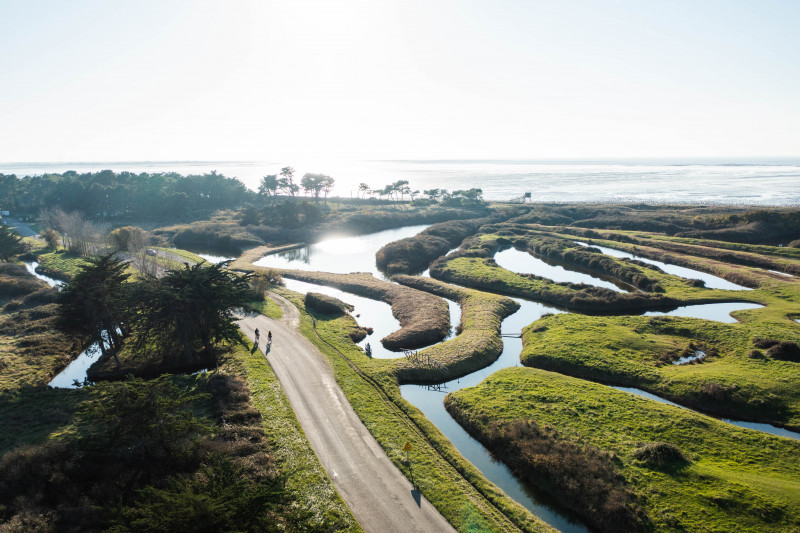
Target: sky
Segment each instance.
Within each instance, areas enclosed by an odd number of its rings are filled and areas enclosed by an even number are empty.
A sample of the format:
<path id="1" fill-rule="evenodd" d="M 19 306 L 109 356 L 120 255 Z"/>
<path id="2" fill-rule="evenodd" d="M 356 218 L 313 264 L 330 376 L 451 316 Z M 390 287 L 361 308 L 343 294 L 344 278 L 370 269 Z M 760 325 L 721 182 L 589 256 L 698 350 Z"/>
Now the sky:
<path id="1" fill-rule="evenodd" d="M 45 161 L 133 161 L 325 159 L 582 159 L 591 158 L 800 156 L 800 2 L 717 0 L 586 0 L 452 0 L 220 1 L 0 0 L 0 162 Z"/>

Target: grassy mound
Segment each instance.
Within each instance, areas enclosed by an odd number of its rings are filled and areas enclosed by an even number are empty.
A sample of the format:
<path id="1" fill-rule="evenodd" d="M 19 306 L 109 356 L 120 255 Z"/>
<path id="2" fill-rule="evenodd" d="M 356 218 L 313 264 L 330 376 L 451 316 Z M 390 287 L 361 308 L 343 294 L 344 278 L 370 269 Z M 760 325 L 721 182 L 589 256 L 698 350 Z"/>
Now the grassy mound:
<path id="1" fill-rule="evenodd" d="M 758 339 L 764 330 L 800 340 L 800 330 L 789 324 L 775 325 L 752 322 L 733 324 L 679 317 L 592 317 L 568 314 L 561 314 L 541 318 L 523 331 L 523 365 L 556 371 L 590 380 L 640 388 L 685 405 L 708 412 L 742 419 L 773 423 L 794 428 L 800 427 L 800 364 L 769 358 L 754 358 L 749 354 L 753 347 L 752 338 Z M 689 364 L 673 365 L 678 358 L 699 350 L 707 354 L 704 358 Z"/>
<path id="2" fill-rule="evenodd" d="M 572 499 L 566 499 L 595 529 L 611 531 L 642 529 L 656 531 L 787 531 L 800 527 L 800 467 L 794 459 L 800 451 L 800 442 L 740 428 L 679 408 L 662 404 L 579 379 L 530 368 L 510 368 L 499 371 L 475 387 L 450 393 L 445 400 L 448 410 L 495 453 L 514 468 L 531 476 L 543 488 L 559 495 L 590 484 L 600 484 L 607 489 L 576 491 Z M 615 491 L 628 491 L 631 496 L 613 498 L 614 508 L 640 509 L 635 516 L 643 520 L 621 528 L 607 522 L 616 516 L 597 503 L 596 493 L 610 495 Z M 572 462 L 606 464 L 589 469 L 575 468 Z M 544 446 L 548 449 L 564 447 L 541 456 L 534 451 Z"/>

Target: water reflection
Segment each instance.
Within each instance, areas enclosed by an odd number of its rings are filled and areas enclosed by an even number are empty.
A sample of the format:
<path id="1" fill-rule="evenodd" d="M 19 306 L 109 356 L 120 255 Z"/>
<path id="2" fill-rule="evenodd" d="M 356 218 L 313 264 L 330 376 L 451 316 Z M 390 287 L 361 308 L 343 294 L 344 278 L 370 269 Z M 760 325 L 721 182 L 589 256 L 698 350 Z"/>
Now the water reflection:
<path id="1" fill-rule="evenodd" d="M 195 251 L 195 255 L 196 255 L 204 259 L 210 263 L 217 264 L 221 262 L 225 262 L 235 260 L 236 257 L 223 256 L 215 255 L 204 253 L 196 253 Z"/>
<path id="2" fill-rule="evenodd" d="M 674 316 L 712 320 L 727 323 L 735 323 L 738 321 L 729 314 L 736 311 L 762 308 L 764 306 L 759 304 L 744 302 L 726 302 L 724 303 L 716 303 L 682 306 L 669 311 L 651 311 L 643 313 L 643 316 Z"/>
<path id="3" fill-rule="evenodd" d="M 55 388 L 78 388 L 82 386 L 87 378 L 87 372 L 89 368 L 97 359 L 102 353 L 98 343 L 94 343 L 78 355 L 78 357 L 74 360 L 58 374 L 54 377 L 48 385 Z"/>
<path id="4" fill-rule="evenodd" d="M 400 329 L 400 324 L 391 312 L 391 306 L 384 302 L 367 298 L 343 291 L 329 286 L 313 284 L 287 278 L 283 278 L 286 288 L 299 293 L 316 292 L 335 297 L 355 307 L 351 314 L 362 327 L 372 327 L 374 332 L 357 344 L 364 349 L 369 342 L 372 352 L 372 356 L 376 358 L 392 358 L 403 357 L 402 353 L 389 351 L 380 343 L 380 339 Z"/>
<path id="5" fill-rule="evenodd" d="M 494 259 L 497 264 L 507 270 L 518 273 L 532 274 L 558 282 L 584 283 L 584 284 L 607 288 L 619 292 L 626 292 L 615 284 L 587 271 L 581 271 L 572 266 L 568 269 L 554 262 L 547 262 L 528 253 L 510 248 L 495 254 Z"/>
<path id="6" fill-rule="evenodd" d="M 430 225 L 416 225 L 393 229 L 370 234 L 352 237 L 334 237 L 303 247 L 268 255 L 256 261 L 253 265 L 269 268 L 308 270 L 338 273 L 369 272 L 381 279 L 386 279 L 376 266 L 375 254 L 382 247 L 388 243 L 415 235 Z"/>
<path id="7" fill-rule="evenodd" d="M 707 288 L 715 289 L 734 290 L 752 290 L 751 288 L 736 284 L 719 277 L 704 272 L 651 259 L 615 249 L 592 244 L 591 247 L 598 249 L 605 254 L 615 257 L 620 258 L 634 259 L 639 261 L 657 266 L 666 273 L 688 279 L 698 279 L 702 280 Z M 586 247 L 590 246 L 589 244 L 575 240 L 576 244 Z"/>

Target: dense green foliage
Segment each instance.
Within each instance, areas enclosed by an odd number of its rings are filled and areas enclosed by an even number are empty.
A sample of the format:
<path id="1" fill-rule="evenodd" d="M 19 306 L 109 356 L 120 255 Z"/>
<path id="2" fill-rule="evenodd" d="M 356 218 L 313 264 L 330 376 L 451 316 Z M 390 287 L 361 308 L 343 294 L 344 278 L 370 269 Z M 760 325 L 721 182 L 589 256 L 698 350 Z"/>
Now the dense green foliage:
<path id="1" fill-rule="evenodd" d="M 72 171 L 19 178 L 14 175 L 0 175 L 0 198 L 4 198 L 4 207 L 12 211 L 35 214 L 42 208 L 57 207 L 67 212 L 77 211 L 90 218 L 140 217 L 177 218 L 198 210 L 223 209 L 238 206 L 256 196 L 239 181 L 213 172 L 202 175 L 182 176 L 175 173 L 138 174 L 106 170 L 99 172 L 79 173 Z"/>
<path id="2" fill-rule="evenodd" d="M 89 343 L 99 343 L 102 351 L 106 353 L 106 345 L 112 351 L 117 352 L 122 346 L 122 339 L 128 329 L 127 320 L 130 316 L 129 309 L 128 295 L 124 285 L 129 276 L 126 272 L 127 265 L 121 260 L 108 255 L 90 258 L 77 275 L 70 280 L 58 294 L 59 314 L 59 327 L 64 330 L 86 338 Z"/>
<path id="3" fill-rule="evenodd" d="M 261 418 L 249 403 L 246 388 L 231 375 L 176 381 L 166 376 L 149 382 L 136 380 L 99 384 L 88 389 L 88 398 L 83 402 L 75 430 L 56 440 L 16 449 L 5 454 L 0 461 L 0 519 L 20 530 L 50 527 L 57 530 L 172 531 L 190 529 L 196 531 L 260 531 L 291 527 L 302 529 L 311 525 L 307 515 L 291 508 L 292 495 L 284 488 L 284 476 L 277 470 L 270 456 L 270 449 L 259 426 Z M 213 410 L 213 419 L 193 412 Z M 217 426 L 212 420 L 225 418 L 226 426 Z"/>
<path id="4" fill-rule="evenodd" d="M 0 223 L 0 261 L 9 262 L 14 256 L 22 254 L 26 251 L 26 246 L 22 241 L 22 237 L 15 232 L 7 225 Z"/>
<path id="5" fill-rule="evenodd" d="M 246 305 L 253 297 L 246 277 L 237 276 L 224 270 L 218 265 L 201 264 L 187 265 L 182 269 L 169 271 L 163 278 L 139 283 L 132 292 L 134 300 L 128 303 L 136 310 L 131 315 L 131 326 L 136 338 L 136 345 L 141 349 L 156 346 L 164 353 L 181 352 L 186 359 L 191 359 L 192 354 L 202 349 L 207 353 L 213 353 L 215 344 L 237 339 L 239 334 L 234 321 L 234 311 Z"/>

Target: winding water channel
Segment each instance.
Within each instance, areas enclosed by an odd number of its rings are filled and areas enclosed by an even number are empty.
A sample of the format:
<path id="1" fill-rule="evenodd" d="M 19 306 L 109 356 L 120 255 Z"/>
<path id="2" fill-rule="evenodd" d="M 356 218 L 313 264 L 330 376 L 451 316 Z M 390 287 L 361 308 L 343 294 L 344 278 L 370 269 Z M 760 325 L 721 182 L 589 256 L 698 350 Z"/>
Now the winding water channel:
<path id="1" fill-rule="evenodd" d="M 445 393 L 476 385 L 496 371 L 511 366 L 519 366 L 522 341 L 518 336 L 523 328 L 547 313 L 560 313 L 564 311 L 536 302 L 515 298 L 521 309 L 503 321 L 501 329 L 505 336 L 502 354 L 493 364 L 464 377 L 434 386 L 404 385 L 400 387 L 403 397 L 422 411 L 428 419 L 438 427 L 465 457 L 475 465 L 487 478 L 500 487 L 512 498 L 557 529 L 568 532 L 585 532 L 589 530 L 572 513 L 566 510 L 554 499 L 521 481 L 501 462 L 497 460 L 477 441 L 471 437 L 446 411 L 443 404 Z M 336 237 L 295 250 L 267 256 L 254 263 L 259 266 L 343 273 L 352 272 L 370 272 L 382 279 L 387 279 L 375 266 L 375 254 L 379 248 L 390 242 L 414 235 L 429 226 L 421 225 L 388 230 L 358 237 Z M 374 332 L 359 344 L 363 347 L 369 342 L 375 358 L 395 358 L 403 355 L 384 349 L 379 340 L 400 327 L 388 304 L 329 287 L 284 278 L 286 287 L 300 293 L 312 291 L 334 296 L 354 306 L 352 314 L 361 326 L 374 328 Z M 567 281 L 595 284 L 608 282 L 617 291 L 624 290 L 606 280 L 581 272 L 573 272 L 561 266 L 544 263 L 546 270 L 538 270 L 517 253 L 535 259 L 525 252 L 497 253 L 496 260 L 500 265 L 515 271 L 525 271 L 545 277 L 565 276 Z M 688 306 L 665 312 L 649 312 L 645 315 L 687 316 L 735 323 L 729 312 L 762 307 L 757 304 L 739 302 Z M 96 353 L 91 348 L 74 362 L 51 382 L 51 386 L 70 387 L 75 379 L 81 382 Z M 800 434 L 769 425 L 721 419 L 738 426 L 793 438 L 800 438 Z M 448 300 L 451 319 L 451 338 L 460 321 L 461 311 L 457 303 Z M 673 403 L 638 389 L 614 387 L 658 401 Z M 679 267 L 690 272 L 692 278 L 699 278 L 702 273 Z M 209 260 L 228 258 L 204 257 Z"/>
<path id="2" fill-rule="evenodd" d="M 501 329 L 505 336 L 503 352 L 493 364 L 464 377 L 433 386 L 405 385 L 400 387 L 403 397 L 423 412 L 457 448 L 461 454 L 474 464 L 487 478 L 500 487 L 512 498 L 551 525 L 562 531 L 574 532 L 588 531 L 574 514 L 560 506 L 554 499 L 523 482 L 513 475 L 505 464 L 495 459 L 485 447 L 470 436 L 444 409 L 443 398 L 449 392 L 476 385 L 496 371 L 507 367 L 520 365 L 519 355 L 522 349 L 522 340 L 516 336 L 529 324 L 547 313 L 559 313 L 564 311 L 536 302 L 515 298 L 521 309 L 503 321 Z M 414 235 L 427 226 L 416 226 L 372 234 L 368 239 L 375 247 L 370 254 L 364 243 L 359 243 L 358 238 L 335 239 L 306 247 L 300 255 L 284 254 L 276 263 L 269 255 L 255 263 L 260 266 L 277 267 L 281 265 L 302 265 L 302 269 L 336 272 L 367 271 L 378 273 L 374 263 L 374 253 L 386 243 Z M 371 343 L 374 357 L 396 357 L 400 354 L 384 350 L 377 340 L 399 328 L 388 304 L 328 287 L 296 281 L 286 278 L 286 287 L 302 293 L 310 290 L 331 295 L 355 306 L 353 313 L 360 325 L 374 327 L 376 332 L 360 344 Z M 560 265 L 546 263 L 524 252 L 511 249 L 497 253 L 494 260 L 501 266 L 513 271 L 531 273 L 552 279 L 603 286 L 619 291 L 625 289 L 595 275 L 569 270 Z M 669 311 L 654 311 L 645 314 L 695 317 L 732 323 L 737 321 L 729 315 L 732 311 L 762 307 L 757 304 L 739 302 L 685 306 Z M 793 432 L 769 425 L 723 419 L 731 424 L 790 437 Z M 363 258 L 367 263 L 343 262 L 342 256 L 355 256 L 331 251 L 344 243 L 358 243 L 356 256 Z M 459 324 L 460 311 L 454 302 L 449 302 L 452 326 Z M 700 278 L 704 273 L 683 269 L 682 273 L 690 272 L 692 278 Z"/>
<path id="3" fill-rule="evenodd" d="M 659 267 L 666 273 L 687 279 L 698 279 L 702 280 L 707 288 L 729 290 L 752 290 L 751 288 L 736 284 L 717 276 L 700 271 L 643 257 L 620 250 L 592 244 L 591 247 L 598 249 L 605 254 L 613 257 L 620 258 L 633 259 Z M 591 245 L 580 241 L 573 241 L 578 245 L 586 247 Z"/>
<path id="4" fill-rule="evenodd" d="M 39 266 L 39 262 L 33 261 L 31 262 L 24 262 L 25 267 L 28 272 L 32 275 L 41 280 L 45 282 L 51 287 L 59 287 L 65 284 L 65 282 L 60 280 L 55 279 L 39 273 L 35 270 Z"/>

